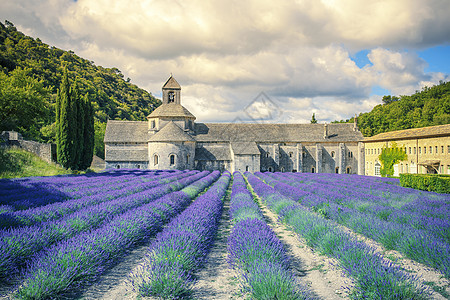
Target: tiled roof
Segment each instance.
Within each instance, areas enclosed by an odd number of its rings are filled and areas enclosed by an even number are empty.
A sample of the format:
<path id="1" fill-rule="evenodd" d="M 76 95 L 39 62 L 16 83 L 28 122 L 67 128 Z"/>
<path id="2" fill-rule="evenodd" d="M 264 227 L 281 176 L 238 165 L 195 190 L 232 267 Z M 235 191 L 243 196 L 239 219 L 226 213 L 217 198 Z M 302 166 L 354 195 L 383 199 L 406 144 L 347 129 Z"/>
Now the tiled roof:
<path id="1" fill-rule="evenodd" d="M 144 147 L 135 147 L 137 148 L 131 147 L 125 148 L 119 147 L 121 148 L 109 147 L 111 148 L 107 149 L 106 155 L 106 159 L 109 161 L 148 161 L 148 148 Z"/>
<path id="2" fill-rule="evenodd" d="M 116 142 L 125 143 L 129 142 L 136 143 L 146 143 L 148 140 L 148 122 L 142 121 L 124 121 L 108 120 L 105 133 L 104 142 L 107 143 L 112 143 Z"/>
<path id="3" fill-rule="evenodd" d="M 185 117 L 193 119 L 195 119 L 195 116 L 186 109 L 186 108 L 179 104 L 175 103 L 167 103 L 161 105 L 152 112 L 147 118 L 164 117 Z"/>
<path id="4" fill-rule="evenodd" d="M 151 137 L 150 137 L 148 141 L 151 142 L 174 142 L 191 141 L 195 141 L 191 136 L 186 133 L 177 125 L 173 122 L 171 121 L 166 125 L 159 131 Z"/>
<path id="5" fill-rule="evenodd" d="M 438 136 L 450 136 L 450 124 L 445 124 L 447 125 L 442 125 L 426 127 L 409 129 L 387 132 L 378 134 L 374 136 L 364 138 L 364 142 L 379 141 L 392 140 L 405 139 L 420 138 Z"/>
<path id="6" fill-rule="evenodd" d="M 232 150 L 235 155 L 258 155 L 261 153 L 260 152 L 255 142 L 232 142 L 231 145 Z"/>
<path id="7" fill-rule="evenodd" d="M 162 88 L 165 89 L 181 89 L 181 87 L 177 81 L 172 77 L 174 76 L 170 76 L 170 77 L 163 86 Z"/>
<path id="8" fill-rule="evenodd" d="M 216 160 L 231 160 L 231 155 L 230 151 L 229 144 L 221 145 L 212 144 L 208 145 L 209 144 L 203 144 L 203 146 L 199 148 L 196 148 L 195 153 L 195 160 L 207 160 L 211 161 Z"/>
<path id="9" fill-rule="evenodd" d="M 328 137 L 324 139 L 324 124 L 261 124 L 239 123 L 195 123 L 196 141 L 220 141 L 243 142 L 271 142 L 275 143 L 288 142 L 339 142 L 362 141 L 363 139 L 361 132 L 353 130 L 353 124 L 344 123 L 328 124 Z"/>

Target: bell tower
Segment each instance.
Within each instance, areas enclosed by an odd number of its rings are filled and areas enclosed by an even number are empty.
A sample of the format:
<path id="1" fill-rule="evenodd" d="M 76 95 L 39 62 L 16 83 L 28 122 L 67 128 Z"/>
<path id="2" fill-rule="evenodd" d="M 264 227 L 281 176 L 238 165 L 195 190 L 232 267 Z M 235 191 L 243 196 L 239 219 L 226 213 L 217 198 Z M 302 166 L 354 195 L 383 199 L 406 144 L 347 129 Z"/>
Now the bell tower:
<path id="1" fill-rule="evenodd" d="M 170 77 L 163 86 L 162 89 L 163 95 L 163 99 L 162 104 L 169 104 L 173 103 L 177 104 L 181 104 L 181 87 L 178 82 L 174 79 L 172 75 Z"/>

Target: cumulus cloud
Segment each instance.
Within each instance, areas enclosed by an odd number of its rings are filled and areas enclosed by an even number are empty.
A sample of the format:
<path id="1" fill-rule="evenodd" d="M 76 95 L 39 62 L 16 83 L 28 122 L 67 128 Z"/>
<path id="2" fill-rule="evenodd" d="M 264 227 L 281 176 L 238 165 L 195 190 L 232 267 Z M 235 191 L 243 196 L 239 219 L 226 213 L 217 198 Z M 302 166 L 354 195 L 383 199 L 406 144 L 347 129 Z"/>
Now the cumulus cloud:
<path id="1" fill-rule="evenodd" d="M 237 118 L 249 120 L 244 111 L 262 91 L 275 100 L 282 114 L 270 117 L 276 122 L 309 122 L 314 111 L 322 122 L 340 119 L 346 119 L 360 111 L 367 111 L 382 100 L 380 96 L 371 96 L 372 86 L 380 86 L 395 95 L 411 93 L 425 85 L 435 84 L 440 80 L 448 80 L 448 73 L 425 73 L 426 63 L 414 53 L 414 49 L 447 42 L 450 35 L 450 7 L 447 0 L 376 0 L 372 1 L 348 0 L 280 0 L 275 3 L 269 0 L 227 1 L 211 0 L 173 1 L 169 3 L 163 0 L 121 1 L 93 0 L 61 1 L 54 0 L 18 0 L 0 2 L 0 16 L 14 22 L 23 31 L 58 47 L 74 50 L 77 54 L 105 67 L 117 67 L 135 83 L 159 96 L 162 85 L 172 72 L 182 86 L 183 104 L 201 121 L 227 121 Z M 354 52 L 369 48 L 368 59 L 373 63 L 360 69 L 351 58 Z M 262 109 L 255 106 L 256 111 L 262 114 Z"/>

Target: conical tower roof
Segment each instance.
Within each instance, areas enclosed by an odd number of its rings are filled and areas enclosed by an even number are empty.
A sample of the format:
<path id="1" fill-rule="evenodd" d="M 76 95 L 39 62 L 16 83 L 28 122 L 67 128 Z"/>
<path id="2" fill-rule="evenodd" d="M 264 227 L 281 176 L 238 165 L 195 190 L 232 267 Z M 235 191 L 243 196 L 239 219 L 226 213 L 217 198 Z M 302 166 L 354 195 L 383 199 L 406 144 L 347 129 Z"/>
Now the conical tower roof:
<path id="1" fill-rule="evenodd" d="M 177 125 L 173 122 L 171 121 L 166 125 L 158 132 L 154 135 L 147 141 L 152 142 L 178 142 L 191 141 L 195 141 L 191 136 L 186 133 Z"/>

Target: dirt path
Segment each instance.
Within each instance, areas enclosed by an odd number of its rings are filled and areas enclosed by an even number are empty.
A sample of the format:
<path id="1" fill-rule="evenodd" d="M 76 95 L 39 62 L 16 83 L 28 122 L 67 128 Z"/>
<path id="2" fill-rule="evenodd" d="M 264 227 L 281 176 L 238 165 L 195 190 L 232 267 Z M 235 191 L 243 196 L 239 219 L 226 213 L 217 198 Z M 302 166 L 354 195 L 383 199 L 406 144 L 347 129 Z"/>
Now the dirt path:
<path id="1" fill-rule="evenodd" d="M 277 221 L 277 216 L 273 213 L 263 204 L 261 208 L 268 224 L 283 243 L 291 259 L 291 266 L 294 274 L 298 279 L 298 283 L 307 285 L 309 290 L 319 298 L 328 300 L 341 299 L 348 299 L 348 292 L 352 286 L 352 280 L 345 276 L 340 268 L 336 267 L 337 261 L 317 253 L 304 242 L 300 240 L 295 233 L 282 224 Z"/>
<path id="2" fill-rule="evenodd" d="M 227 260 L 227 241 L 232 227 L 229 217 L 229 208 L 230 202 L 229 193 L 227 193 L 224 204 L 224 210 L 219 225 L 217 237 L 211 250 L 208 256 L 207 261 L 203 268 L 196 274 L 198 280 L 194 286 L 193 293 L 193 299 L 215 300 L 238 299 L 243 299 L 241 294 L 236 272 L 229 267 Z"/>

